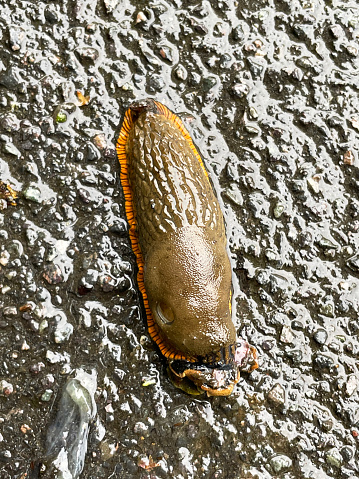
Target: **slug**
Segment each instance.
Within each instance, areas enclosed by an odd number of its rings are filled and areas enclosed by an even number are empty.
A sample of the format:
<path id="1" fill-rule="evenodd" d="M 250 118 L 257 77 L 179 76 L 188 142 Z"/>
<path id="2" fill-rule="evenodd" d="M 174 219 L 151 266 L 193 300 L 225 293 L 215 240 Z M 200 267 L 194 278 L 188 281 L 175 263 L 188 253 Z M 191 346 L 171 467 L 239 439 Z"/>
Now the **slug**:
<path id="1" fill-rule="evenodd" d="M 177 386 L 181 387 L 182 381 L 190 381 L 196 391 L 212 396 L 230 395 L 239 379 L 240 370 L 250 371 L 258 367 L 255 348 L 236 336 L 231 309 L 232 271 L 228 255 L 224 221 L 217 197 L 214 193 L 202 160 L 181 120 L 164 105 L 152 99 L 147 99 L 132 104 L 126 111 L 116 147 L 120 165 L 120 178 L 125 200 L 125 208 L 132 248 L 136 257 L 138 269 L 137 279 L 146 312 L 149 333 L 167 359 L 170 373 Z"/>

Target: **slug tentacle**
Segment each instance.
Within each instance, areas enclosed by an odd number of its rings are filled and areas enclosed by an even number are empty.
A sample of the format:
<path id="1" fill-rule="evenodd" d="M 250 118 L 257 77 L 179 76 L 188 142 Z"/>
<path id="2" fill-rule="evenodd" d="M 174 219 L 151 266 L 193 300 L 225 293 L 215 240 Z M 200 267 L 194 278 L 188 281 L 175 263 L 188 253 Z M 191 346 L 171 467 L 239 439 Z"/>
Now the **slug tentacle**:
<path id="1" fill-rule="evenodd" d="M 149 333 L 169 362 L 171 373 L 179 379 L 188 378 L 202 391 L 206 391 L 208 395 L 229 395 L 239 378 L 239 369 L 257 367 L 254 349 L 243 341 L 240 348 L 236 343 L 236 334 L 231 315 L 231 291 L 232 273 L 227 251 L 223 216 L 201 158 L 180 119 L 159 102 L 149 99 L 132 104 L 125 114 L 117 145 L 117 152 L 121 167 L 120 179 L 124 191 L 126 216 L 130 226 L 129 235 L 138 266 L 137 278 L 146 311 Z"/>

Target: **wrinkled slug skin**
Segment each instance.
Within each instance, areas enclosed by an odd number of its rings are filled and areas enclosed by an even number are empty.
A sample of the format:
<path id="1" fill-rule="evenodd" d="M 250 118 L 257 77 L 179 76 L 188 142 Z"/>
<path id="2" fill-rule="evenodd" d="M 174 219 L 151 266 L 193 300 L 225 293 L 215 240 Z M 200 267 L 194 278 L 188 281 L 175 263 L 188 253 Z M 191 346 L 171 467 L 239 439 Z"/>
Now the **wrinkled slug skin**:
<path id="1" fill-rule="evenodd" d="M 180 130 L 175 124 L 163 115 L 152 111 L 141 111 L 129 132 L 126 148 L 128 175 L 137 227 L 138 243 L 141 249 L 144 265 L 144 284 L 153 318 L 165 343 L 188 357 L 205 356 L 237 340 L 229 306 L 232 274 L 226 246 L 225 230 L 222 212 L 203 167 Z M 164 322 L 158 313 L 158 304 L 168 320 Z"/>

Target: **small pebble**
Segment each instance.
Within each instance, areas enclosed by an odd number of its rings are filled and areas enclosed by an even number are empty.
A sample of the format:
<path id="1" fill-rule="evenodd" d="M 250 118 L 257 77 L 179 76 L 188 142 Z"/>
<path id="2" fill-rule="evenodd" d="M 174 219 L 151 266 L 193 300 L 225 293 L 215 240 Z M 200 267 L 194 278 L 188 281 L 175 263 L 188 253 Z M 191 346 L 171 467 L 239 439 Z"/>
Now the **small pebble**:
<path id="1" fill-rule="evenodd" d="M 49 402 L 51 400 L 53 393 L 54 392 L 50 389 L 48 389 L 42 394 L 41 399 L 44 402 Z"/>
<path id="2" fill-rule="evenodd" d="M 59 21 L 57 12 L 56 11 L 54 6 L 52 5 L 47 5 L 44 11 L 44 16 L 47 22 L 52 25 L 56 24 Z"/>
<path id="3" fill-rule="evenodd" d="M 349 446 L 345 446 L 340 450 L 341 456 L 342 454 L 343 459 L 345 462 L 349 462 L 352 458 L 354 454 L 353 448 Z"/>
<path id="4" fill-rule="evenodd" d="M 173 53 L 173 49 L 167 46 L 163 46 L 159 49 L 159 53 L 162 58 L 166 60 L 170 63 L 173 63 L 173 58 L 174 60 Z"/>
<path id="5" fill-rule="evenodd" d="M 341 26 L 336 24 L 329 27 L 329 29 L 334 38 L 336 39 L 340 38 L 343 34 L 343 30 L 342 30 Z"/>
<path id="6" fill-rule="evenodd" d="M 249 93 L 250 89 L 249 89 L 248 85 L 242 83 L 238 83 L 234 85 L 233 86 L 231 90 L 233 95 L 239 98 L 245 97 Z"/>
<path id="7" fill-rule="evenodd" d="M 312 178 L 308 178 L 307 181 L 308 184 L 314 193 L 318 194 L 320 192 L 319 179 L 316 177 L 310 177 Z"/>
<path id="8" fill-rule="evenodd" d="M 355 375 L 350 375 L 348 378 L 346 385 L 346 392 L 347 396 L 350 396 L 354 393 L 357 388 L 357 379 Z"/>
<path id="9" fill-rule="evenodd" d="M 10 90 L 16 90 L 22 86 L 23 82 L 22 77 L 21 77 L 19 68 L 12 66 L 6 70 L 0 77 L 0 84 L 4 86 Z"/>
<path id="10" fill-rule="evenodd" d="M 20 123 L 16 116 L 12 113 L 8 113 L 0 117 L 0 128 L 5 131 L 10 133 L 11 132 L 18 131 Z M 4 97 L 0 97 L 0 102 L 4 100 Z M 4 138 L 5 135 L 1 135 L 0 138 Z M 1 104 L 1 106 L 6 106 L 3 104 Z"/>
<path id="11" fill-rule="evenodd" d="M 41 192 L 39 188 L 34 186 L 30 186 L 26 188 L 25 189 L 23 192 L 24 197 L 29 200 L 39 204 L 41 203 Z"/>
<path id="12" fill-rule="evenodd" d="M 203 87 L 204 91 L 208 91 L 215 87 L 218 83 L 218 81 L 216 77 L 214 76 L 210 76 L 203 79 Z"/>
<path id="13" fill-rule="evenodd" d="M 318 240 L 318 244 L 321 248 L 326 249 L 334 249 L 338 246 L 334 243 L 329 239 L 324 237 L 325 236 L 320 235 Z"/>
<path id="14" fill-rule="evenodd" d="M 108 14 L 113 12 L 120 2 L 120 0 L 104 0 L 104 4 L 107 12 Z"/>
<path id="15" fill-rule="evenodd" d="M 288 456 L 282 455 L 278 455 L 271 458 L 270 463 L 271 466 L 273 470 L 276 474 L 283 472 L 289 469 L 292 465 L 292 461 Z"/>
<path id="16" fill-rule="evenodd" d="M 55 122 L 58 123 L 65 123 L 67 120 L 67 116 L 66 112 L 62 111 L 60 111 L 56 114 L 55 118 Z"/>
<path id="17" fill-rule="evenodd" d="M 351 55 L 353 57 L 357 57 L 358 53 L 358 48 L 356 46 L 352 45 L 348 45 L 346 48 L 347 51 L 349 55 Z"/>
<path id="18" fill-rule="evenodd" d="M 39 325 L 39 333 L 42 334 L 48 327 L 48 321 L 45 319 L 41 321 Z"/>
<path id="19" fill-rule="evenodd" d="M 9 460 L 12 456 L 11 452 L 8 450 L 3 450 L 5 451 L 0 451 L 0 462 L 4 462 L 5 463 L 9 461 Z"/>
<path id="20" fill-rule="evenodd" d="M 49 284 L 56 284 L 60 283 L 64 281 L 64 277 L 61 268 L 57 265 L 53 263 L 52 263 L 45 265 L 44 269 L 43 276 Z"/>
<path id="21" fill-rule="evenodd" d="M 0 394 L 5 395 L 3 396 L 8 396 L 12 394 L 14 390 L 13 387 L 13 385 L 5 380 L 1 380 L 0 383 Z"/>
<path id="22" fill-rule="evenodd" d="M 246 123 L 244 127 L 247 132 L 253 135 L 258 135 L 260 131 L 258 128 L 248 123 Z"/>
<path id="23" fill-rule="evenodd" d="M 20 49 L 26 38 L 26 33 L 23 27 L 15 25 L 11 25 L 9 28 L 9 42 L 12 50 L 15 51 L 21 50 Z"/>
<path id="24" fill-rule="evenodd" d="M 276 406 L 278 406 L 284 404 L 285 400 L 285 393 L 283 387 L 279 384 L 277 384 L 269 391 L 268 396 L 268 400 L 274 404 Z"/>
<path id="25" fill-rule="evenodd" d="M 4 146 L 4 152 L 16 157 L 19 158 L 21 155 L 20 151 L 16 148 L 14 144 L 10 142 L 6 142 Z"/>
<path id="26" fill-rule="evenodd" d="M 297 68 L 295 68 L 292 73 L 292 77 L 296 80 L 301 81 L 303 78 L 303 71 L 301 69 Z"/>
<path id="27" fill-rule="evenodd" d="M 334 306 L 333 304 L 328 302 L 329 303 L 320 304 L 319 310 L 322 315 L 329 317 L 334 317 Z"/>
<path id="28" fill-rule="evenodd" d="M 49 350 L 46 353 L 46 359 L 47 359 L 49 363 L 54 364 L 62 362 L 66 360 L 66 359 L 63 355 L 59 353 L 55 353 Z"/>
<path id="29" fill-rule="evenodd" d="M 61 322 L 56 328 L 54 335 L 54 339 L 55 343 L 60 344 L 68 340 L 72 334 L 73 332 L 73 327 L 70 323 L 66 322 Z"/>
<path id="30" fill-rule="evenodd" d="M 225 189 L 224 194 L 224 196 L 228 198 L 234 205 L 241 206 L 243 205 L 243 197 L 241 192 L 238 186 L 234 183 L 231 183 L 229 187 Z"/>
<path id="31" fill-rule="evenodd" d="M 132 84 L 127 82 L 122 85 L 122 90 L 125 91 L 133 91 L 134 88 Z"/>
<path id="32" fill-rule="evenodd" d="M 43 362 L 39 362 L 39 363 L 32 364 L 29 368 L 29 371 L 35 375 L 41 372 L 44 367 L 45 369 L 45 364 Z"/>
<path id="33" fill-rule="evenodd" d="M 177 79 L 184 81 L 187 79 L 187 70 L 181 65 L 179 65 L 175 68 L 174 73 Z"/>
<path id="34" fill-rule="evenodd" d="M 165 81 L 163 77 L 164 76 L 156 75 L 151 75 L 151 76 L 148 82 L 148 87 L 151 93 L 162 92 L 165 87 Z"/>
<path id="35" fill-rule="evenodd" d="M 289 344 L 293 343 L 295 339 L 295 337 L 290 327 L 285 325 L 286 326 L 283 326 L 280 338 L 280 341 L 284 343 Z"/>
<path id="36" fill-rule="evenodd" d="M 245 35 L 242 25 L 237 25 L 232 31 L 232 36 L 235 41 L 240 41 L 244 39 Z"/>
<path id="37" fill-rule="evenodd" d="M 21 350 L 24 351 L 26 351 L 30 349 L 30 347 L 25 340 L 24 340 L 21 346 Z"/>
<path id="38" fill-rule="evenodd" d="M 110 459 L 115 455 L 118 448 L 118 447 L 119 446 L 114 443 L 110 443 L 106 441 L 102 441 L 100 444 L 101 457 L 104 461 L 108 461 Z"/>
<path id="39" fill-rule="evenodd" d="M 76 50 L 76 52 L 84 63 L 87 61 L 94 63 L 98 60 L 99 56 L 99 52 L 97 49 L 90 47 L 81 47 Z"/>
<path id="40" fill-rule="evenodd" d="M 93 140 L 95 147 L 99 148 L 101 150 L 105 149 L 107 147 L 107 143 L 106 139 L 105 134 L 101 133 L 95 136 Z"/>
<path id="41" fill-rule="evenodd" d="M 116 286 L 116 282 L 111 276 L 107 275 L 104 275 L 100 277 L 99 280 L 101 287 L 104 292 L 110 292 L 114 290 Z"/>
<path id="42" fill-rule="evenodd" d="M 85 159 L 88 161 L 96 161 L 100 159 L 101 158 L 101 154 L 99 150 L 91 143 L 88 143 L 86 146 L 85 155 Z"/>
<path id="43" fill-rule="evenodd" d="M 148 20 L 145 14 L 141 11 L 139 12 L 138 13 L 136 19 L 136 24 L 140 23 L 145 22 Z"/>
<path id="44" fill-rule="evenodd" d="M 196 22 L 195 20 L 191 20 L 192 25 L 195 32 L 200 34 L 203 35 L 207 35 L 208 33 L 208 28 L 202 23 Z"/>
<path id="45" fill-rule="evenodd" d="M 348 259 L 347 261 L 348 265 L 351 269 L 355 271 L 359 271 L 359 253 L 354 256 Z"/>
<path id="46" fill-rule="evenodd" d="M 326 461 L 326 462 L 331 465 L 335 467 L 340 468 L 342 464 L 343 460 L 342 456 L 339 451 L 336 447 L 334 447 L 325 453 Z"/>
<path id="47" fill-rule="evenodd" d="M 319 329 L 314 333 L 313 337 L 315 341 L 319 344 L 324 345 L 327 340 L 328 336 L 328 333 L 323 329 Z"/>
<path id="48" fill-rule="evenodd" d="M 6 251 L 2 251 L 0 255 L 0 265 L 2 266 L 6 266 L 8 264 L 10 256 L 9 252 L 5 250 Z"/>
<path id="49" fill-rule="evenodd" d="M 276 219 L 280 218 L 280 217 L 283 213 L 285 209 L 285 207 L 282 203 L 278 202 L 278 204 L 277 202 L 273 211 L 274 216 Z"/>
<path id="50" fill-rule="evenodd" d="M 314 364 L 314 367 L 319 370 L 323 370 L 332 368 L 334 366 L 334 362 L 332 358 L 331 357 L 321 353 L 316 353 L 313 360 Z"/>
<path id="51" fill-rule="evenodd" d="M 55 381 L 55 379 L 53 375 L 51 374 L 47 374 L 41 381 L 41 383 L 44 387 L 49 388 L 49 387 L 54 385 Z"/>
<path id="52" fill-rule="evenodd" d="M 136 433 L 143 434 L 148 430 L 148 426 L 142 422 L 137 422 L 134 427 L 134 432 Z"/>
<path id="53" fill-rule="evenodd" d="M 274 341 L 268 340 L 266 340 L 262 342 L 262 349 L 264 349 L 264 351 L 271 351 L 269 350 L 273 349 L 274 345 Z"/>

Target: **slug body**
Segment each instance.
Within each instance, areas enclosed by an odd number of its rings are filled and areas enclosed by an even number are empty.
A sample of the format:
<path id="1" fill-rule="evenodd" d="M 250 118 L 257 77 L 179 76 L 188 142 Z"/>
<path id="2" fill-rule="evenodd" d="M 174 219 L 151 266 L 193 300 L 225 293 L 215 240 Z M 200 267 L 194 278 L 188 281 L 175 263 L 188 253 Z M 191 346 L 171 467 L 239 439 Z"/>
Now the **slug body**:
<path id="1" fill-rule="evenodd" d="M 139 288 L 142 294 L 146 311 L 149 332 L 168 361 L 172 376 L 179 382 L 185 378 L 193 382 L 200 391 L 206 391 L 208 395 L 229 395 L 239 378 L 239 370 L 252 370 L 257 366 L 255 349 L 242 339 L 238 340 L 231 315 L 231 295 L 232 273 L 227 251 L 223 216 L 201 159 L 180 119 L 159 102 L 150 99 L 130 105 L 125 116 L 116 147 L 121 166 L 121 181 L 124 192 L 126 213 L 130 228 L 130 239 L 137 259 Z"/>

